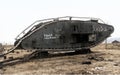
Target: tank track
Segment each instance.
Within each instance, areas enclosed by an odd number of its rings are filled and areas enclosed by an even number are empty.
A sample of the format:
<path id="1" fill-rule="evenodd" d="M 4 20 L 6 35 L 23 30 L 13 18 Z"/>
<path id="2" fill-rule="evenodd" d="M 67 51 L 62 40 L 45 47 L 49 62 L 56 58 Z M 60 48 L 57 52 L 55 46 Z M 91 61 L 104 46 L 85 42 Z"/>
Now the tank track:
<path id="1" fill-rule="evenodd" d="M 20 39 L 15 46 L 10 49 L 5 51 L 1 54 L 0 53 L 0 57 L 3 57 L 8 54 L 15 50 L 20 44 L 23 40 L 33 34 L 33 33 L 47 25 L 48 25 L 56 21 L 59 21 L 55 19 L 52 19 L 53 21 L 50 21 L 44 24 L 43 24 L 39 27 L 35 29 L 25 36 L 21 38 L 19 38 Z M 16 61 L 20 61 L 21 62 L 26 61 L 33 57 L 37 54 L 42 51 L 46 51 L 44 50 L 48 51 L 51 50 L 49 51 L 54 50 L 52 51 L 57 50 L 56 48 L 54 49 L 46 49 L 48 50 L 44 49 L 39 50 L 41 49 L 35 49 L 34 52 L 23 58 L 18 58 L 13 60 L 14 59 L 4 61 L 2 62 L 0 62 L 0 64 L 5 65 L 10 63 L 6 63 L 9 62 L 14 62 L 14 60 Z M 67 50 L 65 49 L 70 50 L 74 50 L 76 49 L 79 50 L 84 48 L 64 48 L 61 50 Z M 89 47 L 85 47 L 84 49 L 89 49 L 92 47 L 97 46 L 95 45 L 97 44 L 93 45 Z M 24 33 L 24 32 L 26 29 L 24 31 L 18 35 L 16 39 L 19 39 L 18 38 L 20 34 Z M 36 24 L 34 23 L 31 25 L 29 26 L 32 26 L 34 24 Z M 70 16 L 69 19 L 71 18 Z M 32 29 L 34 26 L 31 28 Z M 64 16 L 64 18 L 65 18 L 65 17 Z M 58 18 L 57 17 L 57 19 L 58 19 Z M 38 22 L 38 21 L 37 20 L 37 22 Z M 29 28 L 29 27 L 28 26 L 28 28 Z M 104 40 L 105 40 L 105 39 L 104 38 Z M 100 43 L 100 42 L 99 41 L 99 43 Z M 51 19 L 50 19 L 50 20 L 51 20 Z"/>

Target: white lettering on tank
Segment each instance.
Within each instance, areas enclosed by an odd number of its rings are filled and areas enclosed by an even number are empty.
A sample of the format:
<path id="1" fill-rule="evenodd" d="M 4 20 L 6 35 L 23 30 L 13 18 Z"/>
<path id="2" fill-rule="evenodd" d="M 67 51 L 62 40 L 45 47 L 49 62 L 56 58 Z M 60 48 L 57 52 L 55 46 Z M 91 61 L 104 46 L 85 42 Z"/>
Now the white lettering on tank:
<path id="1" fill-rule="evenodd" d="M 44 39 L 55 39 L 59 38 L 59 35 L 57 34 L 56 33 L 53 37 L 53 34 L 44 34 Z"/>

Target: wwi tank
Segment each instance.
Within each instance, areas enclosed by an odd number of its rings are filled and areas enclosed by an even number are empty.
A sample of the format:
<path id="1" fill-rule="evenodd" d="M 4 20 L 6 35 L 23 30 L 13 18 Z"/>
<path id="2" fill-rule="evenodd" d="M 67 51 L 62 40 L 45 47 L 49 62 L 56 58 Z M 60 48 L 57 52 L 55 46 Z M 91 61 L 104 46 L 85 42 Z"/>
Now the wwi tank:
<path id="1" fill-rule="evenodd" d="M 82 17 L 73 17 L 67 16 L 69 17 L 63 17 L 48 19 L 43 20 L 39 20 L 37 21 L 32 24 L 22 32 L 16 37 L 16 40 L 14 44 L 15 45 L 17 49 L 28 49 L 49 50 L 68 50 L 85 49 L 89 49 L 97 45 L 102 42 L 108 37 L 109 37 L 114 30 L 113 26 L 106 24 L 100 19 L 96 18 Z"/>

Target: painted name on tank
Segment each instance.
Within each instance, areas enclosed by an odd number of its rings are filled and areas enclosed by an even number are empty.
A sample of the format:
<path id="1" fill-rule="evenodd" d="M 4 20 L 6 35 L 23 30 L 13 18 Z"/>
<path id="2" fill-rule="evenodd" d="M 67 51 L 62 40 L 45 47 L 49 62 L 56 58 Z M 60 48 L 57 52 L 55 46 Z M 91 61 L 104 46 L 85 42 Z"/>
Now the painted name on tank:
<path id="1" fill-rule="evenodd" d="M 60 35 L 58 34 L 53 34 L 55 35 L 51 34 L 44 34 L 44 39 L 56 39 L 60 37 Z"/>

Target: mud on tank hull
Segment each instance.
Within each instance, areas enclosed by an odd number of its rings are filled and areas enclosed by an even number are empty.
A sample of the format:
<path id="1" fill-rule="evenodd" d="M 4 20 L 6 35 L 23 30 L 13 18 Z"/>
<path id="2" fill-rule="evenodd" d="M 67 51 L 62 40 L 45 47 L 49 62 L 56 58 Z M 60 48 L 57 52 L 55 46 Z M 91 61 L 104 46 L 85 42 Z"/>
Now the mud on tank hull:
<path id="1" fill-rule="evenodd" d="M 22 39 L 22 40 L 18 46 L 17 48 L 28 49 L 88 49 L 97 45 L 103 41 L 108 37 L 109 37 L 114 30 L 113 26 L 97 22 L 99 20 L 89 20 L 85 21 L 79 20 L 72 20 L 70 16 L 69 20 L 58 20 L 58 19 L 53 21 L 43 22 L 45 23 L 40 23 L 36 25 L 22 37 L 21 38 L 16 40 L 15 45 Z"/>

